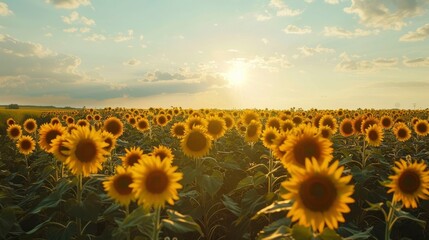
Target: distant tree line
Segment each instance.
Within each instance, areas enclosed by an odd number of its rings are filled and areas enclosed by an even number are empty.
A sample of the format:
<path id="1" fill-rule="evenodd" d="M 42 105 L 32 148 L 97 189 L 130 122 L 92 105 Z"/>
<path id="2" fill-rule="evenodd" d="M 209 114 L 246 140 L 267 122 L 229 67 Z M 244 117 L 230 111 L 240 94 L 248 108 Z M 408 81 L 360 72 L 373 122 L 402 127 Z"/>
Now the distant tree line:
<path id="1" fill-rule="evenodd" d="M 19 105 L 17 104 L 10 104 L 6 106 L 6 109 L 19 109 Z"/>

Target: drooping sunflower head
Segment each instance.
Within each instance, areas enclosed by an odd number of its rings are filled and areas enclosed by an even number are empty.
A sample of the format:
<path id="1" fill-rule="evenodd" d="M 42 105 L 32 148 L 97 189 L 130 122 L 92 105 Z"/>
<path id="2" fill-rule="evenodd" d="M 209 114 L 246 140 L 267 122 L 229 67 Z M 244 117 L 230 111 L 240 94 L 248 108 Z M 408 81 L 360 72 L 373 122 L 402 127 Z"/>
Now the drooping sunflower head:
<path id="1" fill-rule="evenodd" d="M 57 137 L 53 140 L 52 141 L 51 146 L 52 146 L 49 152 L 53 154 L 55 158 L 63 162 L 65 162 L 69 155 L 68 156 L 65 152 L 71 150 L 67 148 L 64 143 L 67 142 L 68 142 L 68 135 L 67 133 Z"/>
<path id="2" fill-rule="evenodd" d="M 357 134 L 362 133 L 362 122 L 364 121 L 364 117 L 362 116 L 358 116 L 353 120 L 353 124 L 354 132 Z"/>
<path id="3" fill-rule="evenodd" d="M 17 123 L 16 122 L 13 118 L 8 118 L 6 121 L 7 126 L 9 126 Z"/>
<path id="4" fill-rule="evenodd" d="M 116 146 L 116 143 L 117 139 L 109 132 L 103 130 L 102 132 L 101 130 L 101 135 L 104 140 L 104 141 L 107 145 L 103 148 L 106 152 L 110 153 Z"/>
<path id="5" fill-rule="evenodd" d="M 331 128 L 332 132 L 335 133 L 337 132 L 338 128 L 337 120 L 331 115 L 329 114 L 322 116 L 319 122 L 319 128 L 323 126 L 329 126 L 327 127 Z"/>
<path id="6" fill-rule="evenodd" d="M 261 139 L 264 146 L 269 149 L 273 149 L 276 145 L 275 146 L 276 140 L 280 134 L 278 130 L 276 128 L 272 127 L 267 127 L 269 128 L 265 128 L 262 133 Z"/>
<path id="7" fill-rule="evenodd" d="M 307 158 L 306 168 L 293 168 L 290 179 L 281 184 L 289 192 L 280 196 L 285 199 L 294 201 L 287 215 L 293 221 L 298 221 L 299 225 L 310 226 L 315 230 L 322 232 L 325 226 L 331 229 L 338 229 L 338 222 L 344 222 L 343 213 L 351 212 L 348 203 L 353 203 L 354 199 L 350 196 L 354 193 L 354 186 L 349 183 L 352 177 L 351 175 L 341 177 L 344 168 L 339 166 L 338 161 L 333 162 L 332 166 L 328 166 L 327 160 L 321 164 L 314 158 L 311 160 Z"/>
<path id="8" fill-rule="evenodd" d="M 261 134 L 262 128 L 262 124 L 258 121 L 251 121 L 247 126 L 246 131 L 244 137 L 245 138 L 244 140 L 249 143 L 254 143 L 258 141 Z"/>
<path id="9" fill-rule="evenodd" d="M 214 140 L 221 138 L 226 132 L 227 129 L 225 121 L 221 118 L 216 116 L 212 117 L 209 117 L 205 120 L 207 120 L 207 134 L 209 134 L 213 139 Z"/>
<path id="10" fill-rule="evenodd" d="M 340 134 L 345 137 L 347 137 L 352 136 L 355 132 L 354 133 L 353 121 L 351 119 L 347 118 L 346 118 L 342 120 L 340 126 Z"/>
<path id="11" fill-rule="evenodd" d="M 109 132 L 116 138 L 120 137 L 123 133 L 123 124 L 121 120 L 115 117 L 110 117 L 104 121 L 104 130 Z"/>
<path id="12" fill-rule="evenodd" d="M 20 125 L 16 124 L 11 124 L 13 125 L 9 125 L 7 129 L 7 133 L 8 137 L 12 140 L 17 140 L 22 134 L 22 127 Z"/>
<path id="13" fill-rule="evenodd" d="M 384 135 L 383 129 L 378 124 L 374 124 L 367 128 L 366 127 L 365 134 L 365 140 L 372 146 L 380 146 L 383 139 Z"/>
<path id="14" fill-rule="evenodd" d="M 150 125 L 148 119 L 146 118 L 140 118 L 137 122 L 135 126 L 140 132 L 144 132 L 150 129 Z"/>
<path id="15" fill-rule="evenodd" d="M 26 120 L 25 121 L 23 125 L 24 128 L 27 133 L 32 133 L 36 131 L 37 129 L 37 124 L 36 120 L 32 119 L 34 118 L 30 118 Z"/>
<path id="16" fill-rule="evenodd" d="M 392 117 L 388 116 L 389 115 L 385 115 L 381 117 L 380 122 L 382 127 L 386 129 L 388 129 L 392 127 L 393 125 L 393 121 Z"/>
<path id="17" fill-rule="evenodd" d="M 100 131 L 97 131 L 88 127 L 84 127 L 78 126 L 76 130 L 71 133 L 63 144 L 67 150 L 61 151 L 68 156 L 65 162 L 66 164 L 73 174 L 79 175 L 88 176 L 92 173 L 96 173 L 102 169 L 102 163 L 106 160 L 105 156 L 109 154 L 103 148 L 108 145 L 105 143 Z"/>
<path id="18" fill-rule="evenodd" d="M 287 168 L 292 165 L 294 165 L 303 168 L 305 167 L 306 159 L 310 159 L 314 158 L 321 164 L 325 161 L 329 162 L 333 159 L 332 153 L 333 151 L 332 146 L 332 142 L 328 139 L 324 138 L 318 134 L 317 128 L 310 126 L 306 125 L 299 128 L 301 129 L 296 130 L 294 134 L 289 134 L 287 140 L 280 147 L 280 149 L 287 153 L 283 156 L 282 161 L 283 165 Z"/>
<path id="19" fill-rule="evenodd" d="M 167 147 L 161 145 L 158 147 L 154 147 L 154 149 L 150 155 L 157 157 L 162 161 L 168 161 L 171 163 L 173 162 L 174 156 L 171 149 Z"/>
<path id="20" fill-rule="evenodd" d="M 207 122 L 206 120 L 198 116 L 192 116 L 188 118 L 185 123 L 186 123 L 187 129 L 192 129 L 197 126 L 202 126 L 200 127 L 206 128 L 208 123 Z"/>
<path id="21" fill-rule="evenodd" d="M 202 157 L 208 154 L 212 145 L 212 138 L 207 134 L 207 130 L 201 126 L 194 126 L 193 128 L 186 131 L 185 136 L 181 139 L 181 143 L 180 143 L 182 150 L 184 154 L 190 157 L 197 158 Z"/>
<path id="22" fill-rule="evenodd" d="M 252 120 L 258 122 L 259 122 L 259 114 L 256 112 L 252 110 L 245 110 L 241 116 L 242 123 L 246 126 L 252 122 Z"/>
<path id="23" fill-rule="evenodd" d="M 173 137 L 181 139 L 182 138 L 185 136 L 186 128 L 186 124 L 182 122 L 177 122 L 175 123 L 174 123 L 170 130 L 170 133 Z"/>
<path id="24" fill-rule="evenodd" d="M 411 137 L 411 131 L 408 126 L 404 123 L 400 122 L 402 123 L 396 123 L 393 128 L 393 132 L 397 140 L 401 142 L 404 142 L 410 139 Z"/>
<path id="25" fill-rule="evenodd" d="M 117 166 L 115 175 L 108 177 L 106 181 L 103 182 L 104 189 L 111 198 L 120 204 L 124 206 L 128 206 L 131 201 L 135 200 L 135 195 L 134 195 L 130 186 L 133 182 L 132 172 L 128 169 L 121 166 Z"/>
<path id="26" fill-rule="evenodd" d="M 388 193 L 393 192 L 393 201 L 397 202 L 401 201 L 406 208 L 417 208 L 419 199 L 429 199 L 429 171 L 427 170 L 427 166 L 424 161 L 420 162 L 415 161 L 413 162 L 408 162 L 402 159 L 395 162 L 395 166 L 392 168 L 395 174 L 388 177 L 392 181 L 385 186 L 389 188 Z"/>
<path id="27" fill-rule="evenodd" d="M 130 149 L 126 148 L 126 153 L 125 155 L 120 157 L 120 158 L 122 161 L 122 165 L 125 167 L 131 167 L 133 166 L 141 160 L 143 159 L 143 150 L 139 147 L 131 147 Z"/>
<path id="28" fill-rule="evenodd" d="M 166 202 L 173 205 L 175 200 L 179 200 L 178 191 L 182 186 L 179 182 L 183 177 L 183 173 L 176 172 L 177 167 L 173 166 L 167 161 L 161 161 L 160 159 L 153 156 L 148 156 L 142 161 L 141 161 L 132 168 L 133 175 L 133 183 L 129 185 L 132 189 L 133 193 L 138 200 L 138 204 L 143 206 L 146 210 L 152 207 L 164 207 Z M 197 127 L 193 129 L 199 129 Z"/>
<path id="29" fill-rule="evenodd" d="M 281 160 L 284 156 L 286 153 L 285 151 L 281 150 L 280 146 L 282 146 L 285 142 L 287 140 L 288 134 L 283 132 L 280 132 L 274 142 L 274 146 L 272 148 L 274 157 L 279 160 Z"/>
<path id="30" fill-rule="evenodd" d="M 277 129 L 275 130 L 280 131 L 281 127 L 281 124 L 282 120 L 280 118 L 276 117 L 271 117 L 267 120 L 266 124 L 266 128 L 267 128 L 271 127 Z"/>
<path id="31" fill-rule="evenodd" d="M 44 123 L 46 124 L 41 125 L 39 129 L 39 144 L 40 148 L 47 152 L 51 149 L 51 144 L 54 139 L 58 136 L 60 136 L 67 132 L 66 128 L 58 124 L 52 125 L 54 124 L 48 124 Z"/>
<path id="32" fill-rule="evenodd" d="M 235 123 L 235 122 L 234 118 L 230 115 L 229 114 L 225 114 L 223 117 L 224 120 L 226 125 L 227 129 L 232 129 L 234 127 Z"/>
<path id="33" fill-rule="evenodd" d="M 323 116 L 323 115 L 319 113 L 315 115 L 312 120 L 313 122 L 313 126 L 316 126 L 314 127 L 319 128 L 320 120 Z"/>
<path id="34" fill-rule="evenodd" d="M 427 120 L 418 120 L 414 125 L 414 131 L 415 131 L 417 135 L 422 136 L 426 136 L 429 132 L 429 124 Z"/>
<path id="35" fill-rule="evenodd" d="M 34 140 L 31 136 L 23 135 L 19 137 L 16 145 L 18 149 L 21 154 L 28 155 L 32 153 L 35 149 L 36 144 Z"/>

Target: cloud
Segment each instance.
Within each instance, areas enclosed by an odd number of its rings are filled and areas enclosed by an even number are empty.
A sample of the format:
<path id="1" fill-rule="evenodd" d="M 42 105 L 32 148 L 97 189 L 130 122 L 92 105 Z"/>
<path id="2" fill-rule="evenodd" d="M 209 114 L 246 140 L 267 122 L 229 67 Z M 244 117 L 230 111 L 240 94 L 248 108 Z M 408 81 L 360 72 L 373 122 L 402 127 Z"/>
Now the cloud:
<path id="1" fill-rule="evenodd" d="M 131 59 L 123 63 L 123 65 L 130 66 L 137 66 L 141 64 L 141 61 L 137 59 L 133 58 L 134 59 Z"/>
<path id="2" fill-rule="evenodd" d="M 298 49 L 302 55 L 307 56 L 312 56 L 316 54 L 325 53 L 331 53 L 336 51 L 333 49 L 321 47 L 319 44 L 317 47 L 313 48 L 305 46 L 298 48 Z"/>
<path id="3" fill-rule="evenodd" d="M 230 59 L 230 60 L 226 62 L 231 65 L 242 65 L 247 67 L 245 68 L 252 68 L 266 70 L 270 72 L 278 72 L 283 69 L 287 69 L 293 67 L 293 64 L 291 64 L 285 55 L 275 54 L 276 55 L 265 57 L 260 56 L 256 56 L 249 58 L 236 58 Z"/>
<path id="4" fill-rule="evenodd" d="M 296 16 L 302 14 L 303 11 L 301 10 L 293 10 L 288 7 L 282 0 L 271 0 L 269 5 L 277 9 L 277 16 Z"/>
<path id="5" fill-rule="evenodd" d="M 307 26 L 305 26 L 302 28 L 299 27 L 294 25 L 289 25 L 283 30 L 285 33 L 292 34 L 307 34 L 312 32 L 312 31 L 311 27 Z"/>
<path id="6" fill-rule="evenodd" d="M 44 36 L 48 37 L 52 37 L 53 35 L 53 34 L 49 32 L 48 34 L 47 32 Z"/>
<path id="7" fill-rule="evenodd" d="M 339 4 L 339 0 L 325 0 L 325 2 L 332 5 Z"/>
<path id="8" fill-rule="evenodd" d="M 89 0 L 46 0 L 46 2 L 54 5 L 55 7 L 60 8 L 71 9 L 75 9 L 79 7 L 80 5 L 85 6 L 87 6 L 91 4 L 91 1 Z"/>
<path id="9" fill-rule="evenodd" d="M 267 21 L 271 19 L 272 18 L 271 14 L 267 11 L 266 10 L 264 14 L 256 14 L 255 17 L 257 21 Z"/>
<path id="10" fill-rule="evenodd" d="M 127 34 L 120 33 L 116 36 L 114 37 L 114 41 L 117 42 L 122 42 L 132 40 L 134 38 L 133 33 L 134 33 L 133 30 L 129 29 Z"/>
<path id="11" fill-rule="evenodd" d="M 266 45 L 267 45 L 269 41 L 267 40 L 269 39 L 263 38 L 262 37 L 261 42 Z"/>
<path id="12" fill-rule="evenodd" d="M 355 72 L 364 73 L 377 71 L 383 69 L 394 67 L 398 64 L 398 60 L 395 58 L 381 58 L 370 60 L 358 60 L 358 57 L 354 56 L 350 56 L 343 52 L 340 56 L 340 63 L 337 64 L 335 70 L 339 72 Z"/>
<path id="13" fill-rule="evenodd" d="M 429 82 L 419 81 L 408 81 L 404 82 L 394 81 L 387 81 L 383 82 L 380 82 L 369 85 L 368 88 L 395 88 L 400 89 L 411 88 L 416 89 L 429 88 Z"/>
<path id="14" fill-rule="evenodd" d="M 428 2 L 427 0 L 413 0 L 409 1 L 399 0 L 352 0 L 352 5 L 344 10 L 346 13 L 358 15 L 361 24 L 370 27 L 375 28 L 399 30 L 407 24 L 404 20 L 410 18 L 422 15 L 425 11 L 425 7 Z"/>
<path id="15" fill-rule="evenodd" d="M 419 28 L 417 28 L 417 30 L 413 32 L 409 32 L 406 34 L 402 36 L 401 35 L 400 41 L 410 42 L 417 41 L 421 41 L 429 37 L 429 23 Z"/>
<path id="16" fill-rule="evenodd" d="M 84 16 L 79 15 L 79 13 L 75 11 L 72 11 L 69 16 L 63 16 L 61 17 L 63 21 L 64 22 L 68 24 L 75 24 L 73 23 L 82 24 L 88 26 L 90 26 L 95 25 L 95 21 L 92 19 L 88 18 Z"/>
<path id="17" fill-rule="evenodd" d="M 418 58 L 410 59 L 406 58 L 403 60 L 403 64 L 406 66 L 411 67 L 429 67 L 429 57 L 424 57 L 426 58 L 421 57 L 423 58 Z"/>
<path id="18" fill-rule="evenodd" d="M 366 36 L 373 34 L 377 34 L 380 32 L 377 30 L 371 30 L 373 31 L 368 30 L 356 29 L 353 31 L 346 30 L 342 28 L 333 26 L 334 27 L 324 27 L 324 35 L 326 36 L 342 38 L 350 38 Z"/>
<path id="19" fill-rule="evenodd" d="M 0 2 L 0 16 L 6 16 L 13 15 L 13 11 L 12 11 L 9 9 L 7 4 L 3 2 Z"/>
<path id="20" fill-rule="evenodd" d="M 95 33 L 90 36 L 85 38 L 84 40 L 89 41 L 95 42 L 99 41 L 103 41 L 107 39 L 104 35 L 101 34 L 97 34 Z"/>
<path id="21" fill-rule="evenodd" d="M 78 28 L 73 27 L 71 28 L 63 29 L 63 31 L 69 33 L 73 33 L 78 31 Z"/>

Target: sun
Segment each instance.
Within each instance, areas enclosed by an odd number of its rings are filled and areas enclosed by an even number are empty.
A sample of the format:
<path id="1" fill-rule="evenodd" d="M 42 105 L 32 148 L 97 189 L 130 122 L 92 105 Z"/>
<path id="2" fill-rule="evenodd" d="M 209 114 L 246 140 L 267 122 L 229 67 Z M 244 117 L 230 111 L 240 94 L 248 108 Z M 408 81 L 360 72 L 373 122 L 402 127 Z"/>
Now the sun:
<path id="1" fill-rule="evenodd" d="M 244 83 L 247 77 L 247 67 L 245 63 L 241 61 L 234 61 L 231 66 L 230 70 L 226 74 L 226 78 L 232 86 L 233 85 L 240 85 Z"/>

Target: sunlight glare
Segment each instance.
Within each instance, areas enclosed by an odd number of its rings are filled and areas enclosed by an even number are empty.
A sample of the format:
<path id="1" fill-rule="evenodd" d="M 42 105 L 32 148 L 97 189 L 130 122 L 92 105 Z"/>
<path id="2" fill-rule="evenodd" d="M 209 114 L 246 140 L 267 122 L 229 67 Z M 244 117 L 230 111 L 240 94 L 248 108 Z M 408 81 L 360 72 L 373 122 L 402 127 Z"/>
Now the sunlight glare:
<path id="1" fill-rule="evenodd" d="M 226 78 L 232 86 L 233 85 L 241 85 L 246 79 L 247 71 L 247 67 L 245 63 L 241 61 L 235 61 L 237 62 L 233 62 L 229 72 L 226 74 Z"/>

